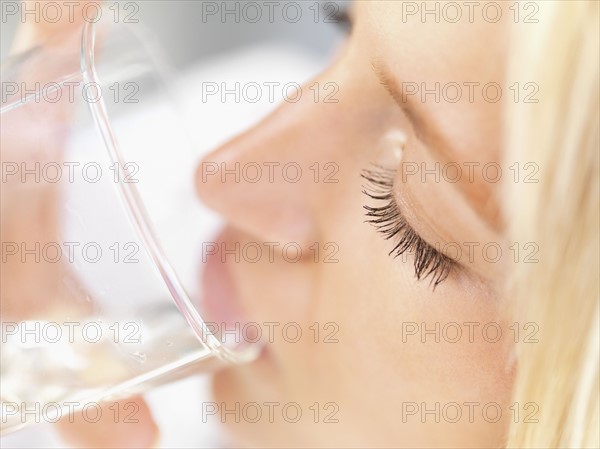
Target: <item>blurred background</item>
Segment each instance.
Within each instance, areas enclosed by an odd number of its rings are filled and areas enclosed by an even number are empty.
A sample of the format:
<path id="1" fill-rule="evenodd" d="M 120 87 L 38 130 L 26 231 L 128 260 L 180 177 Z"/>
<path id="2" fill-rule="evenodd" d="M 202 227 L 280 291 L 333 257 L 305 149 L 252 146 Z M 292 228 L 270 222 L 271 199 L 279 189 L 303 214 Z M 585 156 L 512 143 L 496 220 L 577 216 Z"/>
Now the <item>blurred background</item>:
<path id="1" fill-rule="evenodd" d="M 157 44 L 164 59 L 173 70 L 171 81 L 184 91 L 184 107 L 198 153 L 198 159 L 216 146 L 255 123 L 277 107 L 278 101 L 272 102 L 265 97 L 257 102 L 202 102 L 202 81 L 217 82 L 259 82 L 304 83 L 324 69 L 339 50 L 345 36 L 344 26 L 338 18 L 349 6 L 350 1 L 273 1 L 269 2 L 178 0 L 153 1 L 119 2 L 122 21 L 126 16 L 136 21 L 130 25 L 141 29 Z M 201 402 L 210 400 L 207 377 L 197 376 L 157 388 L 145 395 L 161 430 L 160 447 L 217 447 L 223 444 L 215 424 L 201 424 Z M 1 446 L 7 448 L 57 448 L 65 446 L 49 424 L 40 424 L 1 438 Z M 21 16 L 3 14 L 0 35 L 0 59 L 8 57 Z M 113 13 L 107 8 L 118 2 L 110 1 L 103 6 L 103 13 Z M 9 2 L 1 0 L 3 12 Z"/>
<path id="2" fill-rule="evenodd" d="M 329 57 L 342 36 L 340 29 L 333 24 L 334 3 L 339 11 L 345 10 L 348 6 L 349 1 L 331 1 L 313 0 L 294 2 L 290 1 L 252 2 L 241 0 L 214 1 L 198 0 L 148 0 L 146 1 L 122 1 L 123 6 L 127 3 L 136 4 L 135 8 L 122 6 L 123 18 L 130 14 L 132 19 L 137 19 L 149 28 L 168 54 L 169 61 L 178 69 L 186 69 L 211 56 L 220 56 L 244 47 L 273 42 L 284 44 L 308 53 L 316 58 L 322 59 Z M 0 54 L 2 59 L 8 56 L 20 16 L 7 14 L 2 23 Z M 257 3 L 263 16 L 253 24 L 256 9 L 250 8 L 243 3 Z M 294 24 L 296 8 L 289 4 L 299 4 L 302 9 L 302 16 Z M 320 19 L 315 21 L 315 4 L 324 12 Z M 16 3 L 13 1 L 1 0 L 0 4 Z M 105 3 L 110 6 L 116 2 L 112 0 Z M 229 12 L 222 21 L 224 10 Z M 269 16 L 269 10 L 273 11 L 272 20 Z M 217 10 L 213 13 L 215 5 Z"/>

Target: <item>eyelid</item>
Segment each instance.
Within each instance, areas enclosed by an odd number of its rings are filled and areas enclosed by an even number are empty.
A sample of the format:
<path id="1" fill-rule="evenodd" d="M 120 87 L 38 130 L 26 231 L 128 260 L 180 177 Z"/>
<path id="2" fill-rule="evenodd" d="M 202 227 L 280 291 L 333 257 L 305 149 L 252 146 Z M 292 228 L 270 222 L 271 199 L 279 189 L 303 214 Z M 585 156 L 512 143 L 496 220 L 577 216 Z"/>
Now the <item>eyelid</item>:
<path id="1" fill-rule="evenodd" d="M 393 195 L 394 170 L 376 166 L 374 170 L 363 170 L 362 177 L 370 182 L 370 189 L 364 188 L 363 193 L 375 201 L 383 202 L 383 206 L 364 206 L 368 218 L 367 222 L 371 224 L 383 235 L 386 240 L 396 240 L 394 248 L 388 253 L 395 258 L 406 253 L 414 256 L 415 277 L 419 280 L 430 277 L 434 290 L 441 283 L 447 279 L 451 271 L 457 267 L 457 262 L 443 254 L 425 241 L 412 227 L 404 216 Z"/>
<path id="2" fill-rule="evenodd" d="M 402 91 L 398 89 L 396 82 L 392 77 L 389 72 L 383 69 L 377 59 L 373 59 L 371 63 L 372 68 L 379 82 L 401 110 L 411 124 L 416 137 L 423 142 L 430 143 L 426 132 L 425 131 L 426 127 L 420 118 L 414 111 L 407 101 L 404 100 Z"/>

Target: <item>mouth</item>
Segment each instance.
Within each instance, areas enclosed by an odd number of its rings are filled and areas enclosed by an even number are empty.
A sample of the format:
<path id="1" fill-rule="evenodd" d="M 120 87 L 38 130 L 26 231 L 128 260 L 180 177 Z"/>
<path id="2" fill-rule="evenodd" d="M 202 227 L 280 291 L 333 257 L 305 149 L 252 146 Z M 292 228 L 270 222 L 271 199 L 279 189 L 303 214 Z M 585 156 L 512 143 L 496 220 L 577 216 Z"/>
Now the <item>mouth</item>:
<path id="1" fill-rule="evenodd" d="M 229 257 L 224 257 L 223 248 L 232 248 L 233 232 L 228 228 L 221 232 L 215 240 L 206 244 L 202 255 L 201 296 L 198 306 L 199 311 L 206 325 L 222 344 L 231 349 L 238 350 L 250 344 L 257 344 L 258 340 L 253 327 L 242 305 L 239 292 L 232 274 L 231 263 L 236 263 Z"/>

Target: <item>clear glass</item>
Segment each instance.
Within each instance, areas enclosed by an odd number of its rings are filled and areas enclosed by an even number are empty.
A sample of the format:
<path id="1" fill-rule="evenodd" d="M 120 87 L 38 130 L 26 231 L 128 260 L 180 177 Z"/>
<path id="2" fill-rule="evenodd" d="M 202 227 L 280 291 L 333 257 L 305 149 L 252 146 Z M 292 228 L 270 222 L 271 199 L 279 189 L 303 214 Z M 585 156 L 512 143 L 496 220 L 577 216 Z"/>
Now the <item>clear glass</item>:
<path id="1" fill-rule="evenodd" d="M 62 414 L 94 402 L 119 399 L 191 373 L 216 370 L 228 364 L 252 361 L 260 351 L 259 345 L 237 340 L 226 343 L 216 330 L 208 328 L 197 309 L 200 241 L 186 231 L 204 224 L 189 206 L 194 200 L 193 172 L 197 163 L 178 108 L 171 80 L 139 25 L 115 24 L 103 19 L 96 23 L 88 23 L 75 35 L 59 36 L 53 41 L 2 63 L 2 100 L 0 118 L 0 157 L 2 164 L 1 223 L 2 256 L 0 294 L 0 317 L 2 324 L 0 362 L 1 433 L 9 432 L 32 422 L 56 420 Z"/>

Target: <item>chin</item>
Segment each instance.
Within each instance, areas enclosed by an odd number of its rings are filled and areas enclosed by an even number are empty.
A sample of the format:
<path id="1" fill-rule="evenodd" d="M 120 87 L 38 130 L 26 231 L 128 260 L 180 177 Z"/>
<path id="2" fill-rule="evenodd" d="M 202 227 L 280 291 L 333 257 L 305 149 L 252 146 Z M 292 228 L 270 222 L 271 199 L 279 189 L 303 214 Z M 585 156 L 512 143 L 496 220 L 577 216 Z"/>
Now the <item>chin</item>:
<path id="1" fill-rule="evenodd" d="M 257 361 L 244 365 L 230 367 L 215 374 L 212 379 L 212 393 L 213 401 L 217 403 L 220 411 L 224 409 L 234 410 L 237 403 L 241 409 L 247 404 L 256 403 L 260 405 L 265 416 L 265 410 L 263 403 L 268 402 L 277 402 L 284 403 L 273 368 L 268 361 L 261 357 Z M 249 422 L 244 419 L 243 412 L 238 422 L 234 413 L 222 415 L 220 414 L 207 418 L 223 427 L 224 433 L 224 443 L 226 447 L 280 447 L 291 444 L 294 440 L 283 436 L 277 422 L 271 423 L 264 417 L 258 422 Z"/>

